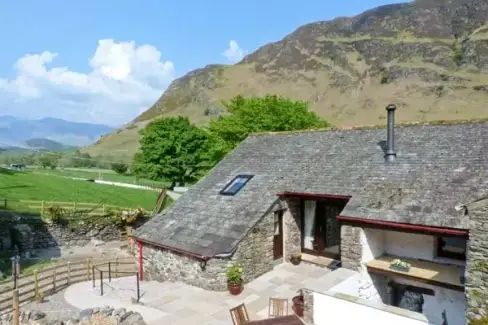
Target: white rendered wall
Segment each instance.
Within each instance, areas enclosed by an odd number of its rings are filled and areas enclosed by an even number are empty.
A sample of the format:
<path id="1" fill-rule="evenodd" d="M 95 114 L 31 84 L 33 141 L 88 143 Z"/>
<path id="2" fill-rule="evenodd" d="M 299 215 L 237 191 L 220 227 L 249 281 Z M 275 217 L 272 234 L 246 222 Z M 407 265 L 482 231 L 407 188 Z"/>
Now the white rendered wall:
<path id="1" fill-rule="evenodd" d="M 370 306 L 365 302 L 361 302 L 360 300 L 352 301 L 326 294 L 317 293 L 313 293 L 313 321 L 315 325 L 345 324 L 388 325 L 417 325 L 436 324 L 429 322 L 419 314 L 415 313 L 415 318 L 403 316 L 400 314 L 406 314 L 402 311 L 398 311 L 398 313 L 386 311 L 388 309 L 393 311 L 398 308 L 387 306 L 376 308 Z"/>

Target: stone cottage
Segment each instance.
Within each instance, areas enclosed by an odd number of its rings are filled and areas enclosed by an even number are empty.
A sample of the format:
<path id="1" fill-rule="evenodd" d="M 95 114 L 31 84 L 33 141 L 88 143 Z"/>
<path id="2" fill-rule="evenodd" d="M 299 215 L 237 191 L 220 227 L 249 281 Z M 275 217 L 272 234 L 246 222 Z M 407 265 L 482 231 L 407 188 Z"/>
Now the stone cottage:
<path id="1" fill-rule="evenodd" d="M 395 106 L 389 105 L 388 110 L 388 128 L 371 127 L 302 132 L 259 134 L 250 136 L 167 210 L 156 216 L 134 232 L 134 239 L 139 246 L 140 267 L 154 279 L 184 282 L 210 290 L 222 290 L 226 288 L 225 270 L 230 263 L 243 263 L 246 282 L 273 268 L 275 264 L 288 261 L 291 254 L 301 253 L 305 261 L 341 261 L 342 266 L 356 270 L 362 275 L 357 290 L 357 295 L 421 312 L 442 315 L 434 309 L 446 309 L 447 318 L 465 311 L 465 288 L 480 284 L 471 277 L 471 260 L 485 257 L 475 245 L 485 247 L 481 238 L 470 238 L 470 223 L 485 227 L 486 212 L 481 207 L 471 211 L 470 206 L 488 195 L 488 122 L 484 121 L 401 125 L 395 126 L 394 120 Z M 404 274 L 389 270 L 389 264 L 395 257 L 409 260 L 415 273 Z M 469 312 L 481 306 L 475 301 Z M 461 277 L 467 264 L 466 281 Z"/>

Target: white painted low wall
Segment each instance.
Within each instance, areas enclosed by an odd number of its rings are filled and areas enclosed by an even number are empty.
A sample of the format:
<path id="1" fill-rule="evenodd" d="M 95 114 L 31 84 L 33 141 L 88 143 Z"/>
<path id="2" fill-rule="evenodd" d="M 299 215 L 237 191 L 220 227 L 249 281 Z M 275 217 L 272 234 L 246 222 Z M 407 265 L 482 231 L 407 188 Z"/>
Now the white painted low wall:
<path id="1" fill-rule="evenodd" d="M 149 186 L 145 186 L 133 184 L 124 183 L 107 181 L 101 180 L 95 180 L 94 182 L 98 184 L 112 185 L 115 186 L 130 188 L 139 189 L 150 190 L 158 192 L 162 191 L 160 190 L 162 189 L 153 188 Z"/>
<path id="2" fill-rule="evenodd" d="M 417 325 L 436 324 L 429 323 L 425 317 L 417 313 L 412 313 L 395 307 L 387 306 L 375 306 L 369 301 L 338 293 L 313 293 L 313 321 L 315 325 L 346 324 L 402 325 Z"/>

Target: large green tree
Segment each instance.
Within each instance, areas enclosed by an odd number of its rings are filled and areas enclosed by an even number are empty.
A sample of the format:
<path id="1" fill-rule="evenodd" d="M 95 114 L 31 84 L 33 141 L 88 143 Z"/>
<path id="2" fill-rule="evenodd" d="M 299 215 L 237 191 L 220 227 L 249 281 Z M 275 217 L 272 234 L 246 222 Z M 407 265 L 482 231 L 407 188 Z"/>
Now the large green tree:
<path id="1" fill-rule="evenodd" d="M 180 117 L 169 117 L 154 120 L 149 123 L 141 132 L 142 137 L 140 141 L 140 151 L 134 156 L 132 168 L 134 174 L 139 177 L 154 180 L 162 180 L 181 185 L 194 183 L 209 170 L 214 163 L 213 159 L 215 148 L 213 137 L 205 130 L 191 124 L 188 118 Z"/>
<path id="2" fill-rule="evenodd" d="M 251 133 L 258 132 L 270 132 L 299 130 L 323 128 L 328 127 L 329 123 L 310 111 L 306 102 L 293 100 L 279 96 L 273 95 L 267 95 L 264 97 L 245 98 L 240 96 L 235 97 L 228 102 L 224 102 L 224 105 L 230 114 L 221 116 L 217 119 L 212 121 L 209 126 L 210 132 L 222 140 L 227 152 L 233 149 Z"/>

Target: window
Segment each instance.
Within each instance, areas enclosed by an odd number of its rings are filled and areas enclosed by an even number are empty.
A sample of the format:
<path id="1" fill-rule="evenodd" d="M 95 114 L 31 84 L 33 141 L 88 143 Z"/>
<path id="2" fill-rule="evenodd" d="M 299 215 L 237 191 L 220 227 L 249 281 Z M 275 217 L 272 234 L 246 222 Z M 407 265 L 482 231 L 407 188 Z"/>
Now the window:
<path id="1" fill-rule="evenodd" d="M 437 256 L 462 260 L 466 259 L 466 238 L 450 237 L 437 237 Z"/>
<path id="2" fill-rule="evenodd" d="M 244 187 L 244 185 L 255 175 L 238 175 L 229 183 L 225 186 L 223 190 L 220 191 L 220 194 L 225 195 L 234 195 L 240 190 Z"/>

